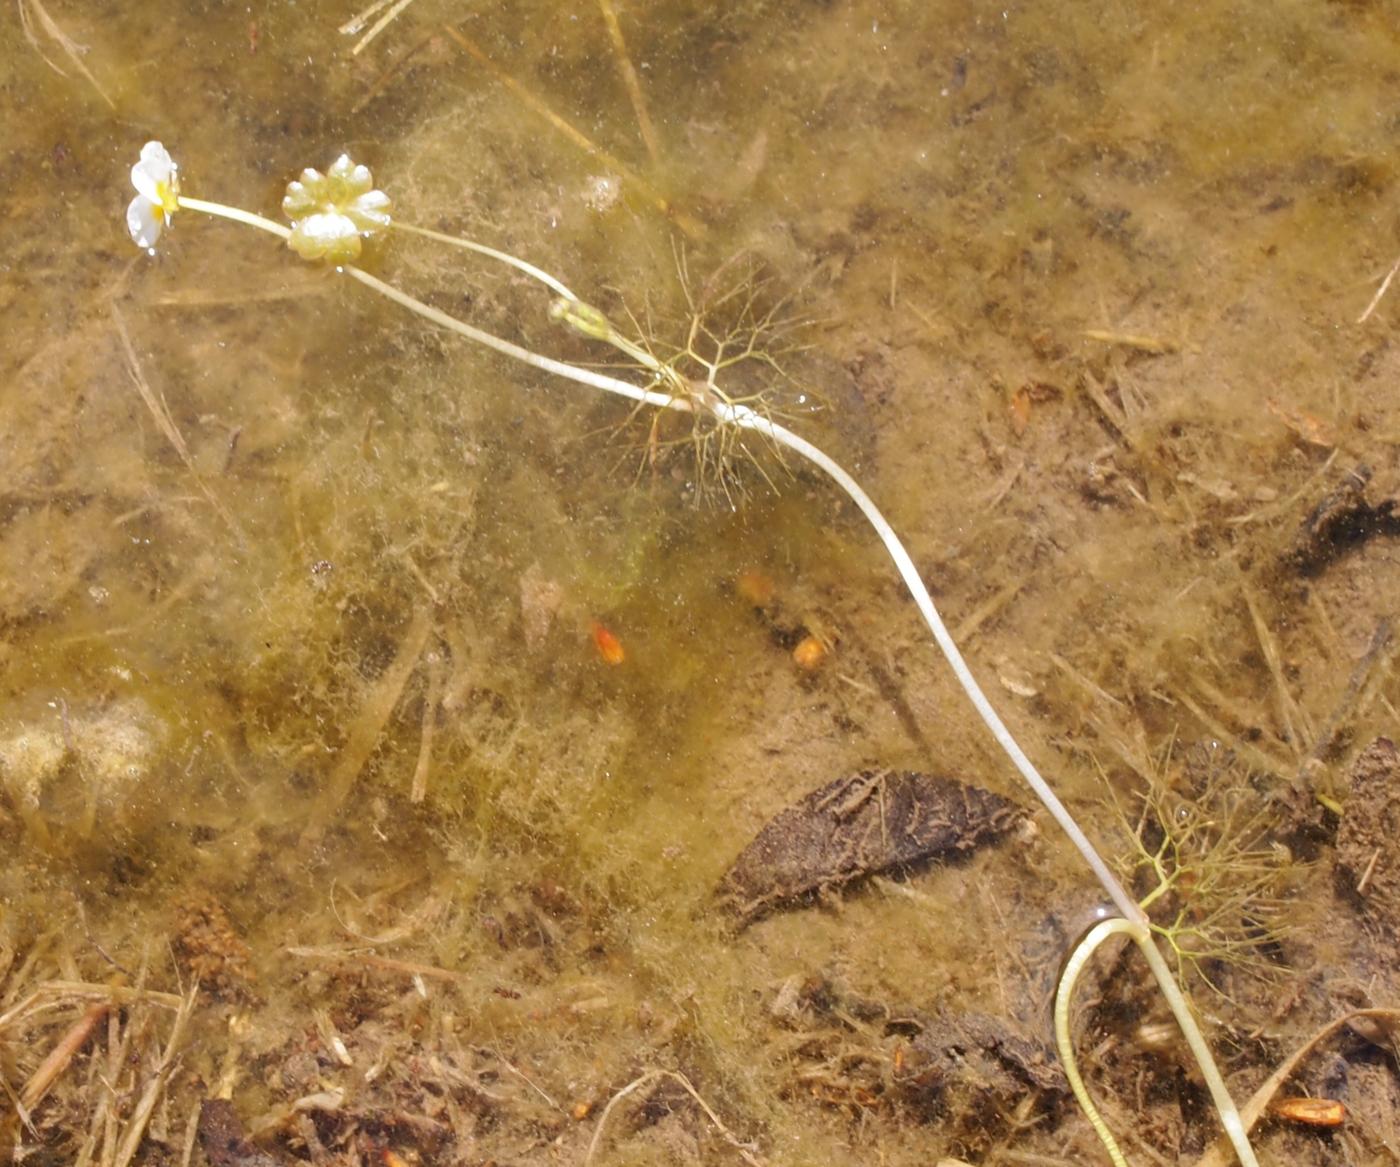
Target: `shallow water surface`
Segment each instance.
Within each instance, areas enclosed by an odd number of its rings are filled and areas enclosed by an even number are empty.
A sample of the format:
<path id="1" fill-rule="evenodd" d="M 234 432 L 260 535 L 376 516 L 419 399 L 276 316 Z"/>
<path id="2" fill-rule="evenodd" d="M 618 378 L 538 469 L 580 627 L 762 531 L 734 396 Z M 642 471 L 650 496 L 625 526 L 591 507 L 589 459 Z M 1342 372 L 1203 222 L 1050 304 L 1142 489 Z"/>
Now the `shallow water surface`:
<path id="1" fill-rule="evenodd" d="M 751 437 L 742 445 L 480 349 L 252 228 L 182 209 L 149 257 L 127 239 L 128 172 L 145 140 L 160 139 L 179 162 L 182 193 L 278 219 L 286 183 L 348 151 L 391 197 L 397 220 L 479 240 L 553 272 L 654 357 L 776 417 L 841 460 L 889 514 L 995 705 L 1113 863 L 1169 926 L 1232 1087 L 1243 1097 L 1315 1027 L 1351 1005 L 1395 1003 L 1387 886 L 1334 875 L 1333 844 L 1355 754 L 1396 722 L 1389 619 L 1400 591 L 1388 500 L 1400 492 L 1393 292 L 1371 304 L 1397 252 L 1394 3 L 1051 6 L 884 2 L 408 5 L 358 52 L 349 4 L 97 5 L 19 0 L 0 48 L 6 213 L 0 232 L 0 1072 L 27 1117 L 0 1127 L 15 1162 L 229 1162 L 196 1127 L 202 1102 L 227 1098 L 246 1134 L 281 1162 L 869 1163 L 1078 1161 L 1100 1153 L 1089 1126 L 1048 1076 L 1048 1001 L 1062 957 L 1102 896 L 976 720 L 861 516 L 823 476 Z M 1025 828 L 962 859 L 875 875 L 738 928 L 714 889 L 763 824 L 836 778 L 883 766 L 948 775 L 1025 805 Z M 1216 1128 L 1178 1049 L 1144 1037 L 1161 1012 L 1134 962 L 1104 959 L 1080 1032 L 1094 1086 L 1133 1145 L 1193 1161 Z M 364 268 L 446 313 L 546 355 L 648 385 L 649 371 L 550 319 L 550 295 L 517 270 L 418 236 L 370 242 Z M 1260 1136 L 1270 1160 L 1384 1162 L 1400 1143 L 1394 1056 L 1357 1038 L 1297 1083 L 1352 1107 L 1346 1133 L 1305 1138 L 1278 1124 Z"/>

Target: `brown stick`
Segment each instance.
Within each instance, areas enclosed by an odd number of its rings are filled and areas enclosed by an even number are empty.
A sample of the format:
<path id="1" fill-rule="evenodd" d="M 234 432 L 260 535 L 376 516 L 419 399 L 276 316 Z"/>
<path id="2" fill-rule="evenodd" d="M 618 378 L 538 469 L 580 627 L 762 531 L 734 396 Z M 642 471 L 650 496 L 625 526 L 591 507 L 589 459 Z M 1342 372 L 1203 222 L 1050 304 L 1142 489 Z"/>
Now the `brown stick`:
<path id="1" fill-rule="evenodd" d="M 29 1078 L 20 1094 L 20 1103 L 24 1110 L 32 1110 L 43 1098 L 56 1080 L 66 1068 L 73 1057 L 86 1043 L 99 1023 L 106 1015 L 110 1007 L 107 1002 L 99 1002 L 88 1007 Z"/>
<path id="2" fill-rule="evenodd" d="M 427 665 L 428 681 L 424 704 L 419 753 L 413 776 L 410 796 L 413 803 L 421 803 L 426 795 L 431 764 L 433 743 L 443 691 L 445 670 L 440 654 L 429 652 Z"/>

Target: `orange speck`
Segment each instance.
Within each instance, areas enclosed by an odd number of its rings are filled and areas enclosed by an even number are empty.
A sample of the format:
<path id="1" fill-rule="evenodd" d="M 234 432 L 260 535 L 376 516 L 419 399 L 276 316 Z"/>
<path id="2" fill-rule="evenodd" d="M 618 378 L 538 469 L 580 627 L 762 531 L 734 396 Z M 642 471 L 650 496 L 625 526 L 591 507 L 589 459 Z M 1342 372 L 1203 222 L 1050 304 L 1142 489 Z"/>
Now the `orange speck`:
<path id="1" fill-rule="evenodd" d="M 1282 404 L 1272 398 L 1266 398 L 1266 407 L 1304 442 L 1326 448 L 1332 448 L 1338 443 L 1331 426 L 1324 420 L 1309 412 Z"/>
<path id="2" fill-rule="evenodd" d="M 1307 1125 L 1323 1127 L 1334 1127 L 1342 1125 L 1346 1117 L 1346 1107 L 1338 1100 L 1304 1097 L 1278 1099 L 1268 1107 L 1270 1112 L 1277 1116 Z"/>
<path id="3" fill-rule="evenodd" d="M 574 1104 L 571 1110 L 571 1115 L 575 1121 L 582 1121 L 587 1118 L 592 1111 L 593 1107 L 592 1103 L 582 1101 Z"/>
<path id="4" fill-rule="evenodd" d="M 757 569 L 749 569 L 741 572 L 735 583 L 735 589 L 740 598 L 757 607 L 765 607 L 772 601 L 775 591 L 775 584 L 771 576 Z"/>
<path id="5" fill-rule="evenodd" d="M 1018 438 L 1023 435 L 1029 424 L 1031 417 L 1031 397 L 1024 386 L 1013 394 L 1008 406 L 1013 432 Z"/>
<path id="6" fill-rule="evenodd" d="M 595 621 L 591 625 L 591 632 L 593 641 L 599 655 L 605 663 L 615 666 L 624 662 L 626 654 L 622 644 L 616 635 L 599 622 Z"/>
<path id="7" fill-rule="evenodd" d="M 813 671 L 823 663 L 829 651 L 825 643 L 819 638 L 813 635 L 807 635 L 792 649 L 792 658 L 799 667 L 807 671 Z"/>

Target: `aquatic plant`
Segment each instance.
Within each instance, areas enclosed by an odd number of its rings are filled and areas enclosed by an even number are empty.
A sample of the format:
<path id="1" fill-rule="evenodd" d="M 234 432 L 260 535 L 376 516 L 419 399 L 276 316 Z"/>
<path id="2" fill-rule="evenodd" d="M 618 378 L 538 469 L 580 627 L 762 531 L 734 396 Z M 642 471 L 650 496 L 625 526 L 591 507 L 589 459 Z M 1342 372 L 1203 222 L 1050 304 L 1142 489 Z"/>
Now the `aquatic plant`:
<path id="1" fill-rule="evenodd" d="M 1284 913 L 1291 881 L 1301 867 L 1284 844 L 1270 840 L 1271 807 L 1226 748 L 1212 743 L 1186 769 L 1197 780 L 1183 796 L 1171 790 L 1164 772 L 1140 795 L 1141 805 L 1137 820 L 1128 827 L 1133 846 L 1123 865 L 1127 875 L 1139 877 L 1147 889 L 1139 901 L 1144 910 L 1158 909 L 1152 926 L 1174 958 L 1182 981 L 1194 975 L 1218 993 L 1226 993 L 1211 971 L 1217 964 L 1243 969 L 1266 978 L 1278 970 L 1265 955 L 1291 931 Z M 1165 771 L 1171 750 L 1158 769 Z"/>
<path id="2" fill-rule="evenodd" d="M 1151 921 L 1020 746 L 983 691 L 941 617 L 906 548 L 873 500 L 845 469 L 822 450 L 745 401 L 730 397 L 716 379 L 725 366 L 722 352 L 706 363 L 689 344 L 686 355 L 701 362 L 704 378 L 687 376 L 678 360 L 662 360 L 618 330 L 601 311 L 579 298 L 557 278 L 517 257 L 476 242 L 393 221 L 388 197 L 374 187 L 369 170 L 342 155 L 324 175 L 310 169 L 289 186 L 283 208 L 292 220 L 290 227 L 232 206 L 192 198 L 179 193 L 178 168 L 160 142 L 148 142 L 131 174 L 138 193 L 127 210 L 127 222 L 134 243 L 150 251 L 174 210 L 193 210 L 252 226 L 280 238 L 306 259 L 330 259 L 338 270 L 426 320 L 531 367 L 660 410 L 688 414 L 713 434 L 753 433 L 824 471 L 859 509 L 874 530 L 969 701 L 1011 762 L 1081 855 L 1118 912 L 1092 929 L 1070 956 L 1058 990 L 1055 1015 L 1057 1044 L 1076 1096 L 1116 1165 L 1125 1160 L 1092 1102 L 1076 1067 L 1068 1021 L 1069 1003 L 1076 981 L 1099 944 L 1113 934 L 1128 936 L 1138 947 L 1176 1020 L 1205 1081 L 1227 1135 L 1244 1167 L 1258 1165 L 1243 1122 L 1167 959 L 1155 941 Z M 392 230 L 406 231 L 474 252 L 524 272 L 553 293 L 550 315 L 583 336 L 614 346 L 650 375 L 644 385 L 546 356 L 486 331 L 430 305 L 355 265 L 363 239 Z"/>

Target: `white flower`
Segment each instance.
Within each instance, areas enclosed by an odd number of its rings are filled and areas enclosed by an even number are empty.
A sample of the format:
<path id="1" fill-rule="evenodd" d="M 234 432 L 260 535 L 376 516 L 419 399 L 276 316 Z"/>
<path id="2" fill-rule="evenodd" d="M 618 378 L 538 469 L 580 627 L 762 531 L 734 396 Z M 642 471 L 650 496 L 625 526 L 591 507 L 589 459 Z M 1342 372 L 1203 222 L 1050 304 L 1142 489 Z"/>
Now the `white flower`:
<path id="1" fill-rule="evenodd" d="M 133 166 L 131 173 L 132 182 L 138 193 L 128 206 L 126 216 L 129 231 L 134 242 L 141 248 L 152 250 L 169 216 L 179 207 L 178 166 L 159 141 L 149 141 L 142 148 L 139 162 Z"/>
<path id="2" fill-rule="evenodd" d="M 289 184 L 283 203 L 283 212 L 293 223 L 289 246 L 305 259 L 325 258 L 337 263 L 352 261 L 360 255 L 361 241 L 390 227 L 390 199 L 381 191 L 374 189 L 371 173 L 367 167 L 355 164 L 347 155 L 341 155 L 324 175 L 314 169 L 304 169 L 300 179 Z"/>

